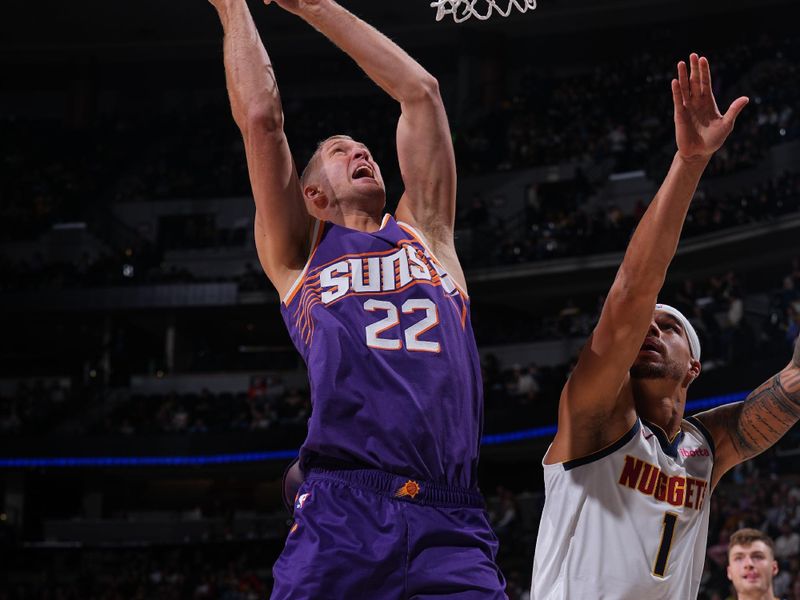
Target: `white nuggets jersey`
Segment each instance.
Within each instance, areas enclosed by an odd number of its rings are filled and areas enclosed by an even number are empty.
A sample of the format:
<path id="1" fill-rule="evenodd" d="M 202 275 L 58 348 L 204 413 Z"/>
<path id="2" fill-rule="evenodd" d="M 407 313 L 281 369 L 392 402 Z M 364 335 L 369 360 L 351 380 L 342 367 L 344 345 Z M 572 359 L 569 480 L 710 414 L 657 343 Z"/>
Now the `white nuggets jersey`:
<path id="1" fill-rule="evenodd" d="M 710 485 L 714 454 L 713 440 L 697 419 L 683 420 L 679 434 L 671 442 L 660 428 L 639 419 L 630 431 L 615 443 L 589 456 L 559 464 L 544 465 L 546 498 L 535 551 L 531 600 L 695 600 L 704 564 L 710 505 Z"/>

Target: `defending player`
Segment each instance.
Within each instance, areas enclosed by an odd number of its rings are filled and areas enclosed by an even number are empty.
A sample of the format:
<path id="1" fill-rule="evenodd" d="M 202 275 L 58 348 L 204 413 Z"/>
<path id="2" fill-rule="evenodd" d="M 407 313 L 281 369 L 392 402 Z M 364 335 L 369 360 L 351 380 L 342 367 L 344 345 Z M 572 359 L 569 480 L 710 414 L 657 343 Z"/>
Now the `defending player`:
<path id="1" fill-rule="evenodd" d="M 748 99 L 739 97 L 724 116 L 719 113 L 712 92 L 708 60 L 692 54 L 690 75 L 684 62 L 678 64 L 678 79 L 672 82 L 678 152 L 664 182 L 635 231 L 599 320 L 561 394 L 557 434 L 544 459 L 546 499 L 535 552 L 531 598 L 535 600 L 626 599 L 671 600 L 696 598 L 704 562 L 711 491 L 725 471 L 774 444 L 800 417 L 800 344 L 790 365 L 743 401 L 698 415 L 696 419 L 683 419 L 687 388 L 701 371 L 699 339 L 688 320 L 674 308 L 656 304 L 694 191 L 711 156 L 723 144 Z"/>
<path id="2" fill-rule="evenodd" d="M 256 208 L 255 236 L 262 267 L 282 297 L 281 311 L 294 342 L 307 364 L 311 383 L 313 411 L 299 460 L 304 480 L 294 500 L 294 525 L 275 568 L 273 598 L 422 598 L 485 599 L 505 598 L 503 578 L 494 562 L 496 542 L 485 515 L 476 477 L 482 414 L 480 366 L 470 322 L 469 303 L 453 240 L 456 181 L 455 163 L 448 123 L 435 79 L 391 41 L 331 0 L 276 0 L 276 4 L 304 19 L 356 61 L 369 77 L 400 104 L 401 114 L 397 128 L 397 152 L 405 189 L 394 217 L 383 214 L 386 197 L 380 170 L 365 145 L 341 134 L 324 140 L 298 179 L 283 128 L 283 115 L 273 69 L 244 0 L 212 0 L 223 22 L 226 75 L 233 115 L 243 135 Z"/>
<path id="3" fill-rule="evenodd" d="M 775 596 L 773 588 L 773 579 L 780 569 L 774 555 L 774 542 L 770 537 L 758 530 L 746 528 L 734 532 L 730 538 L 728 554 L 729 563 L 727 569 L 727 575 L 735 590 L 737 600 L 778 600 Z"/>

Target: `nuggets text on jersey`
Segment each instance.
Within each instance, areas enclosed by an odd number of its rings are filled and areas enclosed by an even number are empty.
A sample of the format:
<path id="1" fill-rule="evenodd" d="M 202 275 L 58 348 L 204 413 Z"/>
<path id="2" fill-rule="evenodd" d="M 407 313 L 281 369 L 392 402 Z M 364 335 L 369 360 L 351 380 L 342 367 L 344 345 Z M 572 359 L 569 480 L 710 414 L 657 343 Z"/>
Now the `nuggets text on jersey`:
<path id="1" fill-rule="evenodd" d="M 683 506 L 698 510 L 702 505 L 708 485 L 706 481 L 678 475 L 674 476 L 668 476 L 657 466 L 627 454 L 618 483 L 624 486 L 637 490 L 647 496 L 651 496 L 659 502 L 665 502 L 673 506 Z"/>

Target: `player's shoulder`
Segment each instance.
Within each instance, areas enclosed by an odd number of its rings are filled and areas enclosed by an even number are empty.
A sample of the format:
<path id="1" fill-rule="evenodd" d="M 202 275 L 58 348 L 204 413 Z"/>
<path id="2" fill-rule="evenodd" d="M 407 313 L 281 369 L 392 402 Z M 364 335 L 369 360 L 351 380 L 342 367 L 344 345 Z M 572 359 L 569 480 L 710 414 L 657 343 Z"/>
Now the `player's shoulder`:
<path id="1" fill-rule="evenodd" d="M 568 471 L 582 467 L 605 460 L 605 462 L 617 460 L 618 456 L 623 455 L 626 450 L 633 444 L 639 443 L 640 434 L 643 430 L 641 420 L 637 418 L 631 427 L 623 434 L 619 437 L 603 447 L 599 449 L 578 457 L 559 462 L 547 463 L 547 453 L 542 463 L 545 469 L 553 469 L 557 467 L 561 470 Z"/>

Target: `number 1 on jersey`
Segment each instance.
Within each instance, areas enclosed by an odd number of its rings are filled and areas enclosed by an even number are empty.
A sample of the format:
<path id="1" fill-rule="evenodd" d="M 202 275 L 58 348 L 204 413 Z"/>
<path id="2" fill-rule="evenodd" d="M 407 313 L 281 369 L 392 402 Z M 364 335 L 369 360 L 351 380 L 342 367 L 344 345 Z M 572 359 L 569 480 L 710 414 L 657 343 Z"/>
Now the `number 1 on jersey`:
<path id="1" fill-rule="evenodd" d="M 675 532 L 675 528 L 678 517 L 677 513 L 665 512 L 662 524 L 662 533 L 658 551 L 653 569 L 653 574 L 659 577 L 664 577 L 667 569 L 667 564 Z"/>

